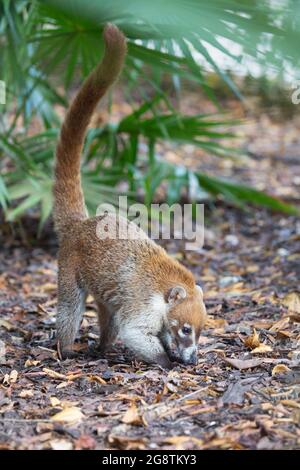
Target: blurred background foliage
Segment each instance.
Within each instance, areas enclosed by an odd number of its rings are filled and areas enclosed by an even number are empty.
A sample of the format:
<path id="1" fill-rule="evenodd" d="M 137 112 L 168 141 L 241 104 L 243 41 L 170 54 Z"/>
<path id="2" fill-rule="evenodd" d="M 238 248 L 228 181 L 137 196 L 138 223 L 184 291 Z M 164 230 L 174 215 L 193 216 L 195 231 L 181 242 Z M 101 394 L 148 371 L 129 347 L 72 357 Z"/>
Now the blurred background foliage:
<path id="1" fill-rule="evenodd" d="M 166 189 L 166 199 L 170 203 L 180 200 L 183 192 L 189 197 L 191 184 L 194 202 L 209 193 L 213 197 L 222 196 L 232 203 L 243 205 L 251 203 L 295 214 L 295 208 L 264 193 L 236 182 L 218 179 L 182 166 L 173 165 L 163 160 L 157 151 L 157 145 L 163 141 L 198 146 L 222 158 L 238 157 L 237 152 L 226 145 L 226 139 L 233 135 L 225 130 L 234 124 L 220 115 L 183 115 L 171 99 L 172 94 L 179 101 L 183 81 L 201 87 L 208 98 L 218 105 L 218 100 L 207 70 L 213 70 L 225 84 L 229 92 L 242 100 L 241 92 L 233 79 L 214 58 L 213 49 L 243 67 L 245 59 L 273 74 L 273 80 L 291 80 L 299 65 L 300 21 L 300 6 L 298 0 L 210 0 L 116 0 L 109 2 L 102 0 L 69 0 L 64 2 L 57 0 L 31 1 L 24 0 L 2 0 L 0 7 L 0 79 L 6 82 L 6 105 L 1 105 L 0 124 L 0 204 L 7 220 L 13 220 L 28 210 L 39 208 L 41 228 L 51 212 L 52 200 L 51 196 L 53 157 L 61 119 L 58 110 L 67 106 L 68 98 L 98 61 L 103 49 L 101 32 L 106 22 L 113 22 L 123 30 L 128 39 L 128 56 L 122 78 L 125 99 L 130 103 L 136 103 L 133 94 L 139 89 L 139 105 L 128 115 L 116 122 L 110 120 L 88 131 L 83 158 L 83 186 L 88 207 L 93 212 L 98 204 L 104 201 L 113 203 L 119 193 L 127 194 L 132 198 L 143 198 L 148 205 L 154 200 L 159 188 L 164 184 Z M 109 115 L 112 101 L 110 96 L 107 106 Z"/>

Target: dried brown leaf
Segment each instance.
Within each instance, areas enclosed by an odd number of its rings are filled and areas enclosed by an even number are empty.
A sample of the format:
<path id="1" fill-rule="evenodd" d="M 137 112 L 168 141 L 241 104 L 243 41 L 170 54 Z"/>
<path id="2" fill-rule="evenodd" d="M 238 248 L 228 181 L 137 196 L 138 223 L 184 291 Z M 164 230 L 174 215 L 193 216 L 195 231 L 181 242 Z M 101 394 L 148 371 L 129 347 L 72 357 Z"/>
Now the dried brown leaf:
<path id="1" fill-rule="evenodd" d="M 235 368 L 241 370 L 257 367 L 263 363 L 263 359 L 254 359 L 244 360 L 229 358 L 224 357 L 223 360 Z"/>
<path id="2" fill-rule="evenodd" d="M 282 302 L 284 306 L 286 306 L 288 309 L 289 313 L 293 313 L 300 314 L 300 293 L 298 292 L 293 292 L 289 293 L 284 297 Z"/>
<path id="3" fill-rule="evenodd" d="M 0 319 L 0 327 L 3 327 L 9 331 L 15 328 L 14 327 L 9 321 L 8 321 L 4 319 Z"/>
<path id="4" fill-rule="evenodd" d="M 97 375 L 89 375 L 88 377 L 90 381 L 95 382 L 102 385 L 106 385 L 107 383 L 106 381 L 99 376 Z"/>
<path id="5" fill-rule="evenodd" d="M 40 364 L 41 361 L 37 360 L 27 359 L 24 365 L 25 368 L 29 367 L 36 366 L 39 364 Z"/>
<path id="6" fill-rule="evenodd" d="M 52 450 L 72 450 L 73 448 L 73 444 L 69 440 L 63 439 L 57 440 L 59 439 L 54 439 L 56 440 L 51 440 L 49 443 Z"/>
<path id="7" fill-rule="evenodd" d="M 64 409 L 60 412 L 51 417 L 50 419 L 55 422 L 59 422 L 69 424 L 75 424 L 81 421 L 84 416 L 80 409 L 80 408 L 74 406 L 72 407 L 66 408 Z"/>
<path id="8" fill-rule="evenodd" d="M 126 424 L 137 425 L 142 425 L 146 427 L 147 423 L 144 417 L 139 411 L 135 403 L 136 402 L 132 402 L 131 405 L 125 413 L 122 419 L 122 422 Z"/>
<path id="9" fill-rule="evenodd" d="M 8 386 L 12 384 L 17 382 L 18 376 L 18 371 L 16 370 L 12 370 L 9 374 L 5 374 L 4 378 L 3 379 L 3 385 Z"/>
<path id="10" fill-rule="evenodd" d="M 22 390 L 18 395 L 18 397 L 23 398 L 32 398 L 34 395 L 34 391 L 32 390 Z"/>
<path id="11" fill-rule="evenodd" d="M 52 378 L 59 379 L 67 380 L 66 379 L 66 375 L 59 373 L 53 370 L 46 368 L 42 368 L 43 372 L 47 375 Z"/>
<path id="12" fill-rule="evenodd" d="M 262 344 L 251 351 L 251 354 L 261 354 L 271 352 L 273 351 L 272 347 L 263 343 Z"/>
<path id="13" fill-rule="evenodd" d="M 120 449 L 127 450 L 141 450 L 145 449 L 147 441 L 145 438 L 141 438 L 137 437 L 136 438 L 127 436 L 110 434 L 108 437 L 108 442 L 111 446 L 116 447 Z"/>
<path id="14" fill-rule="evenodd" d="M 75 450 L 79 450 L 83 449 L 87 450 L 88 449 L 93 449 L 96 447 L 96 443 L 95 439 L 91 436 L 87 435 L 81 435 L 75 442 Z"/>
<path id="15" fill-rule="evenodd" d="M 269 329 L 270 332 L 275 332 L 275 333 L 281 330 L 283 330 L 289 327 L 290 323 L 289 317 L 283 317 L 283 318 L 274 323 Z"/>
<path id="16" fill-rule="evenodd" d="M 183 450 L 192 446 L 195 447 L 193 446 L 201 447 L 203 444 L 203 440 L 194 437 L 179 435 L 181 436 L 176 436 L 166 437 L 163 441 L 167 444 L 174 445 L 176 448 L 176 450 Z"/>
<path id="17" fill-rule="evenodd" d="M 260 342 L 259 335 L 256 330 L 255 327 L 253 333 L 253 334 L 246 338 L 244 342 L 245 346 L 250 349 L 252 350 L 259 347 L 260 346 Z"/>
<path id="18" fill-rule="evenodd" d="M 286 373 L 291 371 L 291 369 L 285 365 L 283 364 L 277 364 L 272 370 L 272 376 L 276 376 L 277 375 Z"/>
<path id="19" fill-rule="evenodd" d="M 57 397 L 53 396 L 55 397 L 50 397 L 50 402 L 52 407 L 56 407 L 61 405 L 61 404 L 60 400 Z"/>

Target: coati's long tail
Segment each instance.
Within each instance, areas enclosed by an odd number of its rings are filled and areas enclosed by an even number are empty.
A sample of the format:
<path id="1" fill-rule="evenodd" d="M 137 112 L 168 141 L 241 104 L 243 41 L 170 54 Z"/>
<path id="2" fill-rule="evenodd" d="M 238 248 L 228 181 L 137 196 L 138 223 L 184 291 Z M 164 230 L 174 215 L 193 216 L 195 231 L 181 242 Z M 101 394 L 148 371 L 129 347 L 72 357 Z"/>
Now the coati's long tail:
<path id="1" fill-rule="evenodd" d="M 68 111 L 62 126 L 56 154 L 54 193 L 54 219 L 56 231 L 60 234 L 64 232 L 74 220 L 81 220 L 87 217 L 81 185 L 80 168 L 80 158 L 87 127 L 98 102 L 117 78 L 122 68 L 126 52 L 126 43 L 124 35 L 116 26 L 110 24 L 105 27 L 103 35 L 105 42 L 105 52 L 102 61 L 91 73 L 83 84 L 72 103 Z"/>

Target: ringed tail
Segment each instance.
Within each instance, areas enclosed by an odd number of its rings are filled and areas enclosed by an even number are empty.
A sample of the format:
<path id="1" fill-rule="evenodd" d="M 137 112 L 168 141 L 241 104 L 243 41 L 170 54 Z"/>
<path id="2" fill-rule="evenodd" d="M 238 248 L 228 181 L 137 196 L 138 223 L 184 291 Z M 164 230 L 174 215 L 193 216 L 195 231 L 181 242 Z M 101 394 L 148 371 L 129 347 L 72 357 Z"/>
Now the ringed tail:
<path id="1" fill-rule="evenodd" d="M 105 28 L 103 34 L 105 45 L 105 52 L 102 60 L 86 79 L 75 97 L 66 114 L 61 130 L 56 150 L 54 192 L 54 224 L 58 235 L 62 235 L 68 228 L 73 221 L 87 219 L 87 214 L 81 185 L 80 160 L 86 131 L 93 113 L 99 101 L 106 93 L 109 87 L 116 81 L 122 68 L 127 50 L 125 36 L 115 25 L 109 24 Z"/>

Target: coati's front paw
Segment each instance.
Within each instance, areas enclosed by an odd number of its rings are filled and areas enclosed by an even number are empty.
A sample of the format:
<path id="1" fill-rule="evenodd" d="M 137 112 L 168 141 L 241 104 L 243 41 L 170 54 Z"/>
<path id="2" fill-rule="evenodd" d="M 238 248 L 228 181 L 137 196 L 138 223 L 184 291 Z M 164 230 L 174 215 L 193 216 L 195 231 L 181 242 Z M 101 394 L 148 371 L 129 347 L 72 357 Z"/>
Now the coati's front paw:
<path id="1" fill-rule="evenodd" d="M 107 349 L 100 346 L 102 345 L 98 344 L 97 345 L 91 346 L 88 349 L 88 355 L 92 357 L 100 359 L 105 357 L 106 350 Z"/>
<path id="2" fill-rule="evenodd" d="M 78 357 L 78 353 L 70 349 L 65 349 L 61 351 L 60 352 L 60 358 L 61 360 L 77 358 Z"/>
<path id="3" fill-rule="evenodd" d="M 171 369 L 173 368 L 173 364 L 172 363 L 168 357 L 167 354 L 159 354 L 161 355 L 157 356 L 156 361 L 158 365 L 165 369 Z"/>

